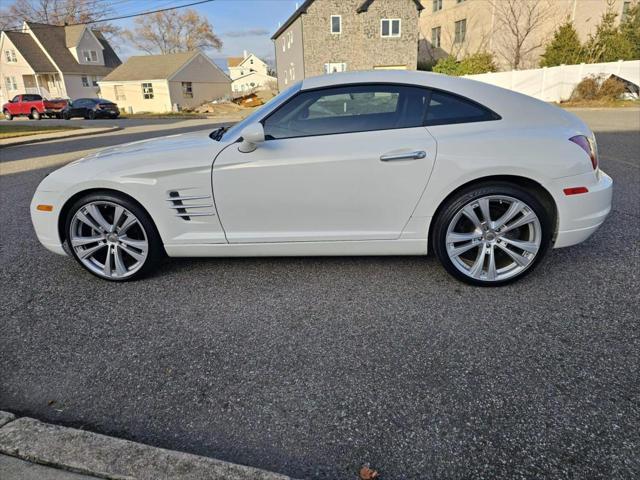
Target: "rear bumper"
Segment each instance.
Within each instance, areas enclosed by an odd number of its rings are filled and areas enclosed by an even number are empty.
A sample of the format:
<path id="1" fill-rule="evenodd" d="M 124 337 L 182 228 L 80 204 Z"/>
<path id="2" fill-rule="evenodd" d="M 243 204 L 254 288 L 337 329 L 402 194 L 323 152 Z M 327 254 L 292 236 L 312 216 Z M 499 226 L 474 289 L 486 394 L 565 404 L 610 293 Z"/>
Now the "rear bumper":
<path id="1" fill-rule="evenodd" d="M 605 173 L 601 171 L 594 177 L 593 173 L 560 179 L 556 183 L 554 195 L 558 209 L 559 223 L 554 248 L 566 247 L 583 242 L 593 234 L 605 220 L 611 210 L 612 200 L 613 180 Z M 587 186 L 589 193 L 568 196 L 564 195 L 563 189 L 577 186 Z"/>

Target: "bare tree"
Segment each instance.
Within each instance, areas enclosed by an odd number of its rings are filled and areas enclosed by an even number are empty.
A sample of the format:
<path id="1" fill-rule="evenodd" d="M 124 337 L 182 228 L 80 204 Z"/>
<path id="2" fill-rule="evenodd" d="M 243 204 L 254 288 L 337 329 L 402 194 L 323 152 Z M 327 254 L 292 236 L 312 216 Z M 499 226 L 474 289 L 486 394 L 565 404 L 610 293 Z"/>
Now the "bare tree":
<path id="1" fill-rule="evenodd" d="M 494 49 L 509 65 L 513 69 L 520 69 L 533 52 L 543 46 L 546 39 L 542 34 L 546 24 L 555 14 L 554 10 L 556 6 L 549 0 L 489 0 L 495 20 L 495 34 L 497 42 L 494 43 Z"/>
<path id="2" fill-rule="evenodd" d="M 94 22 L 106 18 L 113 13 L 108 2 L 101 0 L 15 0 L 9 7 L 0 10 L 0 29 L 20 29 L 23 21 L 59 25 Z M 108 34 L 117 34 L 120 29 L 114 25 L 107 23 L 99 23 L 94 28 Z"/>
<path id="3" fill-rule="evenodd" d="M 165 54 L 192 50 L 198 48 L 212 48 L 220 50 L 222 46 L 222 40 L 213 32 L 213 28 L 208 20 L 200 16 L 195 10 L 189 9 L 182 12 L 174 11 L 159 12 L 136 18 L 134 30 L 124 30 L 123 35 L 136 47 L 150 54 L 158 53 Z"/>

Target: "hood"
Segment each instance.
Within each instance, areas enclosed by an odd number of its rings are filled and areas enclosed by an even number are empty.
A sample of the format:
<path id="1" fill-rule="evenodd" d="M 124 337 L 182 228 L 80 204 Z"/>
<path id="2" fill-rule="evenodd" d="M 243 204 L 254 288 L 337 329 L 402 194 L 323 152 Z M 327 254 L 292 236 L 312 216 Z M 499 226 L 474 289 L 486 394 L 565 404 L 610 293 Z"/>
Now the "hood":
<path id="1" fill-rule="evenodd" d="M 47 176 L 37 189 L 45 191 L 65 190 L 71 183 L 79 184 L 89 181 L 112 182 L 133 182 L 154 183 L 161 177 L 194 171 L 210 170 L 216 156 L 228 143 L 215 141 L 209 137 L 210 130 L 181 134 L 139 141 L 107 148 L 70 163 Z"/>

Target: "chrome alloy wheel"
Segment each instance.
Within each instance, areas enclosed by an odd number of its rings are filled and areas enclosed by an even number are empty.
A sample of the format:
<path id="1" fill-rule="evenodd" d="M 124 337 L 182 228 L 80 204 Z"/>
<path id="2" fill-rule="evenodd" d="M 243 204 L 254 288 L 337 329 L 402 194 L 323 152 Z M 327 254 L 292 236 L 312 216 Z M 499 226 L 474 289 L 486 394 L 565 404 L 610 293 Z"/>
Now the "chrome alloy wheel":
<path id="1" fill-rule="evenodd" d="M 70 223 L 69 243 L 82 264 L 95 273 L 106 278 L 120 279 L 129 277 L 136 273 L 144 264 L 149 252 L 149 244 L 147 235 L 142 224 L 134 214 L 120 205 L 107 201 L 94 201 L 81 206 L 75 213 Z"/>
<path id="2" fill-rule="evenodd" d="M 456 268 L 469 277 L 487 282 L 506 280 L 523 272 L 532 264 L 540 248 L 542 237 L 542 228 L 538 217 L 532 208 L 522 201 L 512 197 L 503 195 L 489 195 L 474 200 L 463 207 L 455 214 L 448 227 L 446 235 L 446 248 L 449 258 Z"/>

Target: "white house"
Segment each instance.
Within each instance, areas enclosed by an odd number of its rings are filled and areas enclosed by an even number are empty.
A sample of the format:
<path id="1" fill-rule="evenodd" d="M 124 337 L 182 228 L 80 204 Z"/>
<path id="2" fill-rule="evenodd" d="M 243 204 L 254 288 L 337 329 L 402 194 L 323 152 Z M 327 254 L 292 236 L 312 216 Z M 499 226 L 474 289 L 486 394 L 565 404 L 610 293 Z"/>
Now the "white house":
<path id="1" fill-rule="evenodd" d="M 254 54 L 249 54 L 245 51 L 243 57 L 229 57 L 227 61 L 230 77 L 232 82 L 231 86 L 233 94 L 240 95 L 276 86 L 277 82 L 276 78 L 268 74 L 268 65 Z"/>
<path id="2" fill-rule="evenodd" d="M 3 31 L 0 35 L 0 103 L 4 103 L 16 95 L 26 93 L 39 94 L 46 98 L 66 97 L 73 98 L 97 96 L 99 91 L 98 81 L 119 65 L 121 61 L 101 33 L 84 25 L 68 26 L 59 26 L 29 22 L 24 22 L 21 32 Z"/>

